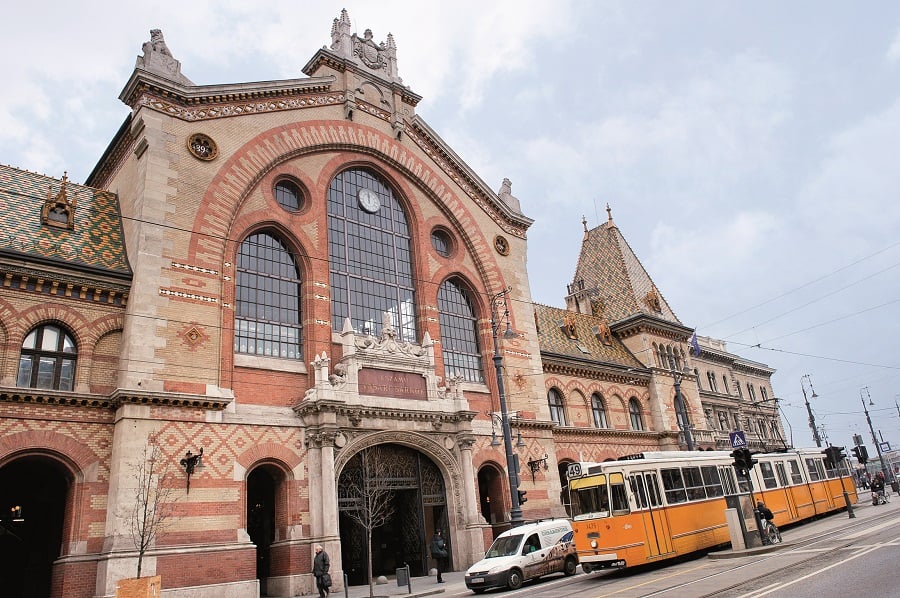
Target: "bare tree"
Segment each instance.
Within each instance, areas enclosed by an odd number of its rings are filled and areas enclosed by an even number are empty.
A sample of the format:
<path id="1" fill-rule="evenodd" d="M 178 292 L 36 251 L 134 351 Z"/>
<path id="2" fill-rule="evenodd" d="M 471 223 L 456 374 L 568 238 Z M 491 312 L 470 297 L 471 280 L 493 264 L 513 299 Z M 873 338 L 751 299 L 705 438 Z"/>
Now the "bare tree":
<path id="1" fill-rule="evenodd" d="M 169 482 L 170 475 L 162 452 L 157 443 L 155 437 L 150 436 L 143 448 L 140 460 L 132 466 L 132 478 L 136 483 L 135 503 L 129 515 L 131 534 L 135 547 L 138 551 L 137 578 L 141 578 L 142 562 L 145 553 L 155 542 L 158 536 L 168 525 L 172 512 L 171 496 L 173 487 Z"/>
<path id="2" fill-rule="evenodd" d="M 372 536 L 373 530 L 387 523 L 395 514 L 394 492 L 390 484 L 389 477 L 391 466 L 389 453 L 382 445 L 365 449 L 359 453 L 359 469 L 353 468 L 341 476 L 342 492 L 352 507 L 344 513 L 365 529 L 367 552 L 367 568 L 370 598 L 374 596 L 374 584 L 372 566 Z"/>

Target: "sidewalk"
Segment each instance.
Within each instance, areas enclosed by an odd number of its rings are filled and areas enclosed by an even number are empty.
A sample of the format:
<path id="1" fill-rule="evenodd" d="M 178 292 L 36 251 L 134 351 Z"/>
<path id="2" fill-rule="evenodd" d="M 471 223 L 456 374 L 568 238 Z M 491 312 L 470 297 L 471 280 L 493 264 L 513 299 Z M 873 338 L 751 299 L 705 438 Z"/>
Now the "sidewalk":
<path id="1" fill-rule="evenodd" d="M 846 511 L 839 511 L 827 516 L 782 530 L 783 543 L 777 545 L 757 547 L 740 550 L 729 549 L 708 553 L 708 559 L 736 558 L 790 548 L 806 539 L 821 533 L 838 529 L 849 523 L 866 520 L 887 510 L 900 509 L 900 501 L 895 495 L 893 501 L 887 505 L 874 507 L 868 499 L 869 493 L 861 490 L 860 502 L 853 506 L 856 517 L 850 520 Z M 375 584 L 373 594 L 377 598 L 397 597 L 456 596 L 462 594 L 475 595 L 464 585 L 465 570 L 442 573 L 445 583 L 437 584 L 434 576 L 426 577 L 412 577 L 411 582 L 411 589 L 405 585 L 399 588 L 394 578 L 388 578 L 388 584 Z M 361 585 L 339 590 L 332 592 L 331 598 L 369 598 L 369 585 Z M 579 570 L 577 576 L 583 573 Z"/>

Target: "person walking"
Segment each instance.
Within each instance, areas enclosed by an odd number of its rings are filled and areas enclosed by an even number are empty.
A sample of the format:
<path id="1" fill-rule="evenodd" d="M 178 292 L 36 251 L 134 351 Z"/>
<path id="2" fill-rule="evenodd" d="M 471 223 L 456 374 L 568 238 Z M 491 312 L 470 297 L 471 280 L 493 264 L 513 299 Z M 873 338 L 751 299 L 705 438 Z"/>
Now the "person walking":
<path id="1" fill-rule="evenodd" d="M 328 555 L 320 544 L 315 544 L 315 554 L 313 566 L 313 574 L 316 580 L 316 586 L 318 590 L 320 598 L 326 598 L 330 593 L 330 588 L 332 584 L 329 572 L 330 564 L 330 560 Z"/>
<path id="2" fill-rule="evenodd" d="M 442 535 L 442 529 L 436 528 L 430 544 L 430 550 L 432 558 L 435 560 L 437 573 L 437 583 L 445 583 L 442 577 L 443 559 L 448 557 L 447 545 Z"/>

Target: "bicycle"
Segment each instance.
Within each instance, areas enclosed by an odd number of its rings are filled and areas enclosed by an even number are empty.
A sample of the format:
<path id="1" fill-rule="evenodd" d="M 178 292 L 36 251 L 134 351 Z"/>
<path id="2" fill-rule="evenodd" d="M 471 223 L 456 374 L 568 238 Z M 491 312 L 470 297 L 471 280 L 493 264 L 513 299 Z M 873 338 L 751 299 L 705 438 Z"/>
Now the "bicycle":
<path id="1" fill-rule="evenodd" d="M 782 537 L 779 529 L 770 520 L 766 520 L 763 527 L 763 545 L 774 545 L 782 542 Z"/>

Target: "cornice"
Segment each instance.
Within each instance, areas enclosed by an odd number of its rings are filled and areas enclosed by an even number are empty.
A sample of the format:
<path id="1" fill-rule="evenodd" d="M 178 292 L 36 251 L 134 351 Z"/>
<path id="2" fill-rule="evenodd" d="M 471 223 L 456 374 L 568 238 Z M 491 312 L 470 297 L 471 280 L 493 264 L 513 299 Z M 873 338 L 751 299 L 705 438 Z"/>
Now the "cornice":
<path id="1" fill-rule="evenodd" d="M 101 280 L 74 276 L 64 273 L 25 267 L 18 267 L 0 263 L 0 287 L 12 291 L 18 291 L 53 297 L 54 299 L 65 298 L 86 301 L 98 304 L 124 307 L 127 303 L 131 285 Z"/>
<path id="2" fill-rule="evenodd" d="M 544 372 L 575 377 L 601 380 L 623 384 L 631 384 L 640 383 L 639 385 L 648 386 L 651 378 L 650 372 L 633 370 L 610 371 L 605 364 L 592 364 L 588 361 L 581 361 L 568 356 L 541 351 L 541 355 Z"/>
<path id="3" fill-rule="evenodd" d="M 650 440 L 657 441 L 678 434 L 669 432 L 644 431 L 628 430 L 621 430 L 602 428 L 560 427 L 556 426 L 553 431 L 554 433 L 554 441 L 557 441 L 557 436 L 560 436 L 559 441 L 564 441 L 571 442 L 578 437 L 590 438 L 595 441 L 598 436 L 614 439 L 627 439 L 631 441 L 646 441 Z"/>
<path id="4" fill-rule="evenodd" d="M 611 331 L 622 339 L 644 333 L 649 333 L 678 342 L 683 342 L 688 340 L 693 332 L 692 328 L 647 313 L 637 313 L 609 325 Z"/>
<path id="5" fill-rule="evenodd" d="M 372 80 L 389 89 L 394 93 L 400 96 L 402 102 L 413 107 L 417 106 L 423 97 L 415 93 L 408 87 L 399 83 L 390 81 L 378 75 L 376 71 L 361 68 L 355 61 L 342 57 L 322 48 L 315 54 L 301 70 L 305 74 L 310 76 L 323 66 L 341 73 L 350 72 L 364 79 Z"/>
<path id="6" fill-rule="evenodd" d="M 30 404 L 68 406 L 105 409 L 115 409 L 125 404 L 155 406 L 200 408 L 208 410 L 223 410 L 232 402 L 232 398 L 211 397 L 180 393 L 148 392 L 118 389 L 109 395 L 60 391 L 61 390 L 11 387 L 0 387 L 0 401 L 5 402 Z"/>
<path id="7" fill-rule="evenodd" d="M 332 413 L 338 416 L 346 417 L 354 427 L 361 427 L 363 420 L 376 419 L 385 419 L 401 421 L 414 421 L 430 423 L 434 425 L 466 423 L 470 422 L 476 417 L 477 413 L 473 411 L 459 411 L 451 412 L 393 407 L 382 407 L 355 405 L 351 405 L 341 401 L 317 400 L 313 401 L 304 400 L 293 408 L 298 417 L 302 418 L 322 413 Z"/>

